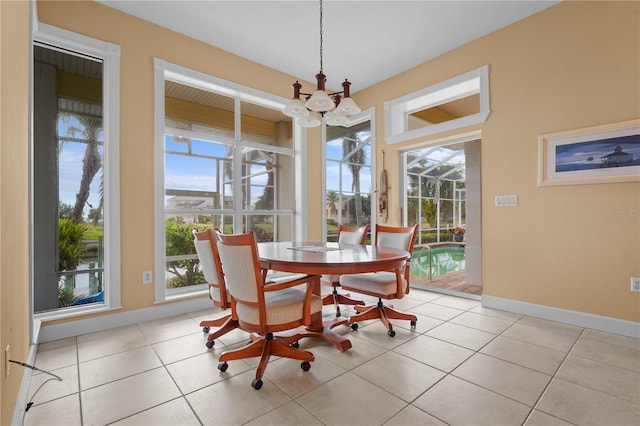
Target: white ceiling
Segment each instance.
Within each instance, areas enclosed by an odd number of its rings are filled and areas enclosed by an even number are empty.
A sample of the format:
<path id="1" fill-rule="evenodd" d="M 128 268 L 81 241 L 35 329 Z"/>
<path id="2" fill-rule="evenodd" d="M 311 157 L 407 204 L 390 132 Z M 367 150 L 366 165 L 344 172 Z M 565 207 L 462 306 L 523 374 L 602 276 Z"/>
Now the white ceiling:
<path id="1" fill-rule="evenodd" d="M 324 72 L 327 76 L 327 89 L 337 90 L 346 77 L 352 82 L 351 93 L 356 92 L 443 54 L 484 35 L 488 34 L 554 5 L 560 1 L 521 0 L 481 1 L 410 1 L 324 0 L 323 41 Z M 149 21 L 293 76 L 294 78 L 313 82 L 320 67 L 320 20 L 318 0 L 280 1 L 261 0 L 255 1 L 127 0 L 98 0 L 103 4 Z"/>

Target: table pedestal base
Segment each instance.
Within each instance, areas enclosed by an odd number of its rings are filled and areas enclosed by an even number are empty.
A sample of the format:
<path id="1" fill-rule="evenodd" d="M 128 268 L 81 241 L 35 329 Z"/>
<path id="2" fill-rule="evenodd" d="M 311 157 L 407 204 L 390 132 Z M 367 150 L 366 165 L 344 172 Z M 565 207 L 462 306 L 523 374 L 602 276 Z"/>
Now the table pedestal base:
<path id="1" fill-rule="evenodd" d="M 339 350 L 343 352 L 351 348 L 352 344 L 349 339 L 336 333 L 331 330 L 333 321 L 329 321 L 323 323 L 320 315 L 317 316 L 320 318 L 312 318 L 312 324 L 308 326 L 302 326 L 290 331 L 283 333 L 277 333 L 277 337 L 290 344 L 295 342 L 300 339 L 309 337 L 320 338 L 334 345 Z"/>

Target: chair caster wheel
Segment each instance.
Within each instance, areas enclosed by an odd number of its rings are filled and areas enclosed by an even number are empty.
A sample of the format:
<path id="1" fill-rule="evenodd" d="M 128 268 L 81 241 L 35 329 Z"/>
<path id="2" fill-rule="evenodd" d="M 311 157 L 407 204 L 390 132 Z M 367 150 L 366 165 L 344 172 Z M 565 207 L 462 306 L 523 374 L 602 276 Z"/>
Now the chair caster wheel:
<path id="1" fill-rule="evenodd" d="M 263 383 L 262 381 L 258 379 L 254 379 L 251 384 L 251 385 L 255 390 L 259 390 L 262 387 Z"/>
<path id="2" fill-rule="evenodd" d="M 410 325 L 412 328 L 416 328 L 416 321 L 412 321 L 411 320 Z"/>
<path id="3" fill-rule="evenodd" d="M 221 362 L 218 366 L 218 368 L 221 372 L 225 372 L 228 368 L 228 363 L 226 362 L 222 363 Z"/>
<path id="4" fill-rule="evenodd" d="M 394 330 L 389 330 L 387 334 L 391 337 L 394 337 L 396 333 L 395 332 Z"/>
<path id="5" fill-rule="evenodd" d="M 307 372 L 310 368 L 311 367 L 310 362 L 306 361 L 304 361 L 301 363 L 301 367 L 303 371 Z"/>
<path id="6" fill-rule="evenodd" d="M 355 323 L 351 324 L 351 329 L 355 331 L 358 329 L 358 323 Z"/>
<path id="7" fill-rule="evenodd" d="M 211 341 L 207 341 L 205 345 L 208 349 L 210 349 L 214 346 L 215 342 L 213 340 Z"/>
<path id="8" fill-rule="evenodd" d="M 205 334 L 209 333 L 210 329 L 210 327 L 209 326 L 205 326 L 205 328 L 204 326 L 202 330 Z"/>
<path id="9" fill-rule="evenodd" d="M 291 345 L 291 347 L 296 348 L 296 349 L 300 347 L 300 345 L 298 341 L 294 342 Z"/>

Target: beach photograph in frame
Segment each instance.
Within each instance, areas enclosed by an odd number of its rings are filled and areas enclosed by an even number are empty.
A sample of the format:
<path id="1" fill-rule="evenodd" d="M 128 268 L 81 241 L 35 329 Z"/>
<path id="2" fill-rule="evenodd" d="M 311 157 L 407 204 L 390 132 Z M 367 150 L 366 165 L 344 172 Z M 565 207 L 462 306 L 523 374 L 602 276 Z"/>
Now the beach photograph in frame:
<path id="1" fill-rule="evenodd" d="M 538 139 L 538 186 L 567 185 L 640 181 L 640 119 L 623 122 L 541 135 Z"/>

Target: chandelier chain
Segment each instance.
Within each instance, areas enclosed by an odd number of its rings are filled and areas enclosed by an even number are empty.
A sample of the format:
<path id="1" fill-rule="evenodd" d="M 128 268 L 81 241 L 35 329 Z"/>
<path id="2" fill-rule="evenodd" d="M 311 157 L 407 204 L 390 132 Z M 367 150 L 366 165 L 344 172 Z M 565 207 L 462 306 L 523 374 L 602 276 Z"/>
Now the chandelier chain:
<path id="1" fill-rule="evenodd" d="M 320 31 L 320 71 L 322 74 L 323 70 L 323 4 L 322 0 L 320 0 Z"/>

